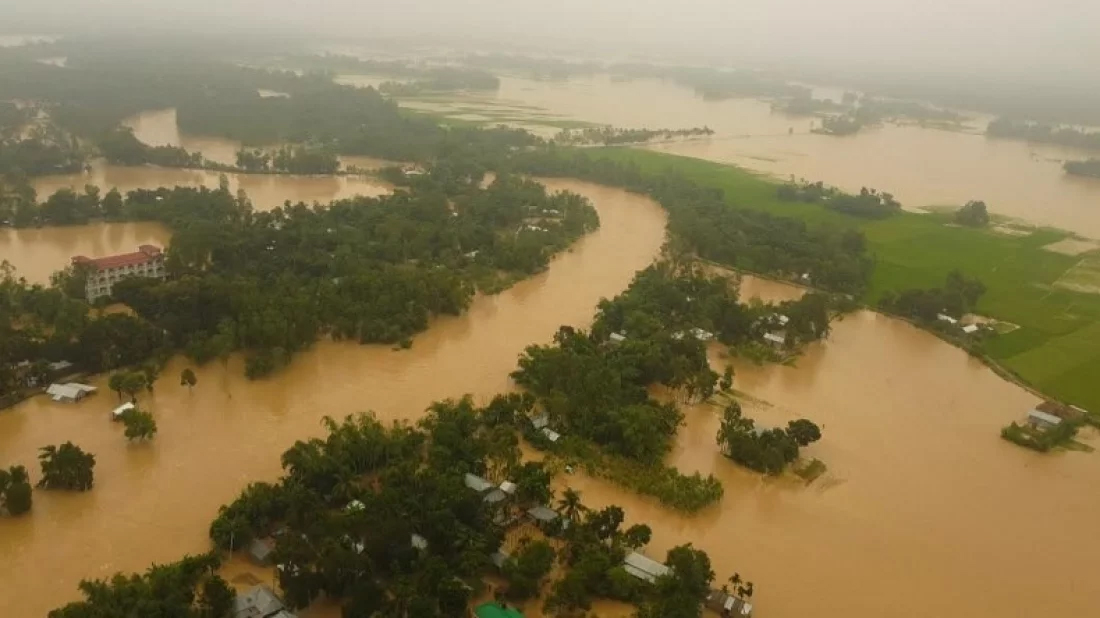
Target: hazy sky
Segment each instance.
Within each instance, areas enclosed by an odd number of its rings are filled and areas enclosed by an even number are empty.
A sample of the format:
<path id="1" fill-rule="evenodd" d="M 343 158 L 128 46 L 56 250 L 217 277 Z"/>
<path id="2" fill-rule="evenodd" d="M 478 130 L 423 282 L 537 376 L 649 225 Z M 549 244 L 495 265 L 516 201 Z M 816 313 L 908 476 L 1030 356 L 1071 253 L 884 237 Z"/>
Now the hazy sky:
<path id="1" fill-rule="evenodd" d="M 864 68 L 888 68 L 960 73 L 977 70 L 1004 73 L 1064 72 L 1095 77 L 1100 51 L 1100 0 L 385 0 L 39 0 L 0 0 L 0 28 L 33 25 L 45 30 L 53 19 L 69 28 L 171 26 L 195 29 L 217 25 L 257 31 L 276 26 L 321 34 L 362 35 L 419 35 L 429 42 L 433 36 L 467 33 L 477 41 L 496 40 L 513 45 L 552 40 L 560 45 L 617 51 L 704 54 L 734 62 L 816 64 L 857 64 Z"/>

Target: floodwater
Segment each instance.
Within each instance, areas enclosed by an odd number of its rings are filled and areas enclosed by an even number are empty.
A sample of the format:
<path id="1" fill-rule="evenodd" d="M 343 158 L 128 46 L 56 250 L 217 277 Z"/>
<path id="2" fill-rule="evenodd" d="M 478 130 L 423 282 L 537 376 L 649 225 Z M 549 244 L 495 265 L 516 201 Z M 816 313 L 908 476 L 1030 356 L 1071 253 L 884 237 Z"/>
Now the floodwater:
<path id="1" fill-rule="evenodd" d="M 592 506 L 623 505 L 631 523 L 648 523 L 655 531 L 648 553 L 660 559 L 673 546 L 689 541 L 709 552 L 719 583 L 736 571 L 756 583 L 757 613 L 774 618 L 829 617 L 892 617 L 1093 616 L 1100 587 L 1090 568 L 1100 549 L 1100 539 L 1088 532 L 1100 511 L 1100 496 L 1089 489 L 1100 482 L 1100 459 L 1084 452 L 1042 456 L 999 439 L 999 428 L 1024 416 L 1038 399 L 1000 378 L 965 353 L 902 321 L 863 310 L 835 323 L 828 341 L 812 346 L 792 367 L 735 362 L 735 389 L 745 394 L 744 412 L 766 426 L 781 426 L 801 416 L 821 424 L 824 438 L 803 452 L 827 463 L 828 472 L 809 486 L 795 476 L 769 480 L 733 464 L 719 453 L 715 441 L 722 411 L 707 405 L 689 407 L 670 462 L 685 472 L 715 473 L 726 489 L 723 501 L 694 517 L 681 516 L 613 485 L 579 475 L 568 480 Z M 741 292 L 777 302 L 798 296 L 799 289 L 746 276 Z M 714 349 L 711 362 L 718 371 L 728 362 Z M 1096 432 L 1088 431 L 1083 439 L 1096 446 Z"/>
<path id="2" fill-rule="evenodd" d="M 752 99 L 708 101 L 673 83 L 656 80 L 617 81 L 605 76 L 556 81 L 503 78 L 496 96 L 483 94 L 459 101 L 489 105 L 528 105 L 570 119 L 609 124 L 619 127 L 684 128 L 708 125 L 717 132 L 711 137 L 647 146 L 654 150 L 737 165 L 785 179 L 792 177 L 821 181 L 855 192 L 865 185 L 893 193 L 908 208 L 961 204 L 973 199 L 985 200 L 992 212 L 1100 238 L 1100 180 L 1064 175 L 1062 161 L 1089 157 L 1088 151 L 1007 140 L 991 140 L 982 135 L 988 118 L 975 117 L 967 132 L 891 125 L 867 129 L 854 136 L 840 137 L 811 134 L 809 129 L 820 120 L 772 111 L 770 103 Z M 623 105 L 623 101 L 644 101 L 645 105 Z"/>
<path id="3" fill-rule="evenodd" d="M 139 245 L 148 244 L 163 247 L 167 246 L 170 236 L 169 230 L 161 224 L 153 222 L 128 222 L 124 223 L 96 223 L 78 226 L 18 229 L 0 228 L 0 261 L 7 260 L 16 268 L 16 275 L 26 278 L 29 282 L 47 284 L 52 273 L 69 265 L 71 257 L 78 255 L 95 257 L 135 251 Z"/>
<path id="4" fill-rule="evenodd" d="M 464 316 L 440 318 L 405 351 L 346 343 L 320 342 L 268 381 L 244 381 L 241 359 L 233 358 L 225 369 L 218 361 L 197 370 L 198 384 L 191 393 L 179 385 L 178 375 L 187 364 L 178 357 L 167 366 L 153 393 L 139 399 L 158 417 L 159 435 L 149 444 L 127 444 L 118 425 L 108 421 L 108 411 L 119 402 L 102 376 L 93 380 L 102 392 L 77 405 L 56 404 L 40 396 L 0 413 L 0 464 L 26 464 L 37 479 L 36 450 L 41 446 L 71 440 L 97 456 L 95 489 L 82 495 L 37 491 L 31 516 L 0 521 L 0 605 L 12 616 L 37 616 L 75 597 L 80 578 L 109 576 L 117 571 L 132 571 L 208 549 L 206 530 L 221 504 L 228 502 L 250 481 L 277 478 L 279 455 L 296 440 L 322 434 L 319 419 L 373 409 L 384 420 L 415 418 L 434 400 L 471 393 L 481 402 L 512 387 L 508 377 L 525 345 L 549 341 L 560 324 L 588 325 L 600 298 L 616 295 L 656 256 L 664 239 L 665 213 L 652 201 L 617 190 L 571 181 L 547 181 L 552 189 L 572 189 L 593 199 L 603 226 L 554 260 L 549 270 L 495 296 L 478 297 Z"/>

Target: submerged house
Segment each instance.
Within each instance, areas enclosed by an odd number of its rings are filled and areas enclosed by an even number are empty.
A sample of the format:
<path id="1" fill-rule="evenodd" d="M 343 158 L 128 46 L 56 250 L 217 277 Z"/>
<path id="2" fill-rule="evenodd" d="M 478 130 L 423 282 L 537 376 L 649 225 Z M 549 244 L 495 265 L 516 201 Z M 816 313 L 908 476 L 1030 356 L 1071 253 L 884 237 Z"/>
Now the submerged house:
<path id="1" fill-rule="evenodd" d="M 116 421 L 120 420 L 123 414 L 128 411 L 136 409 L 136 405 L 131 402 L 127 402 L 113 409 L 111 413 L 111 420 Z"/>
<path id="2" fill-rule="evenodd" d="M 67 403 L 74 403 L 97 391 L 97 387 L 79 383 L 65 383 L 63 384 L 51 384 L 46 390 L 46 394 L 50 396 L 53 401 Z"/>
<path id="3" fill-rule="evenodd" d="M 744 600 L 736 597 L 720 590 L 712 590 L 705 603 L 706 607 L 724 617 L 730 618 L 751 617 L 753 609 L 752 605 Z"/>
<path id="4" fill-rule="evenodd" d="M 786 345 L 786 339 L 784 335 L 780 333 L 769 332 L 764 334 L 763 337 L 764 341 L 776 347 L 782 347 Z"/>
<path id="5" fill-rule="evenodd" d="M 1035 429 L 1047 430 L 1056 427 L 1062 423 L 1063 419 L 1050 413 L 1044 412 L 1038 409 L 1032 409 L 1028 415 L 1028 424 Z"/>

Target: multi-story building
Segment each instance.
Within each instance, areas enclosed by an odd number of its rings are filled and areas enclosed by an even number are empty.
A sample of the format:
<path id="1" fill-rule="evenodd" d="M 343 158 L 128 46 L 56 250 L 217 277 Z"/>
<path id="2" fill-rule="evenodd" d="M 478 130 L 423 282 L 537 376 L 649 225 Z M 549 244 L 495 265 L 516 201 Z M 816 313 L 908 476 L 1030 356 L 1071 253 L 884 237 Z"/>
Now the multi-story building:
<path id="1" fill-rule="evenodd" d="M 83 256 L 73 256 L 72 261 L 73 265 L 81 265 L 89 267 L 89 271 L 86 286 L 86 299 L 91 302 L 101 297 L 110 296 L 114 284 L 127 277 L 145 277 L 162 279 L 165 275 L 164 254 L 160 248 L 150 245 L 140 245 L 137 252 L 96 258 L 90 258 Z"/>

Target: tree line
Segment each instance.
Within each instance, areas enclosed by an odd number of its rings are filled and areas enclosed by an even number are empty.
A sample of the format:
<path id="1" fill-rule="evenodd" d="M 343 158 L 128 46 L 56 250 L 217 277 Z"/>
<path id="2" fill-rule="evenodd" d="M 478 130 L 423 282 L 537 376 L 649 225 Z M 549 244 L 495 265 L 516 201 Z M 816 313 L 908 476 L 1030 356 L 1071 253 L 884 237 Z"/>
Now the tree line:
<path id="1" fill-rule="evenodd" d="M 817 204 L 834 211 L 858 217 L 876 219 L 889 217 L 901 211 L 901 205 L 892 194 L 862 187 L 859 194 L 848 194 L 834 187 L 830 187 L 820 182 L 789 182 L 778 186 L 776 190 L 777 198 L 784 201 L 794 201 Z"/>
<path id="2" fill-rule="evenodd" d="M 855 228 L 824 226 L 812 227 L 801 221 L 739 206 L 719 189 L 703 187 L 677 174 L 644 171 L 636 166 L 567 149 L 546 148 L 535 151 L 516 153 L 506 164 L 508 168 L 536 175 L 574 177 L 619 187 L 653 197 L 669 214 L 669 232 L 700 257 L 744 270 L 788 279 L 805 280 L 805 274 L 816 287 L 857 296 L 866 288 L 873 266 L 864 235 Z"/>
<path id="3" fill-rule="evenodd" d="M 534 395 L 545 411 L 545 425 L 563 436 L 555 442 L 530 426 L 525 434 L 533 445 L 569 458 L 600 462 L 600 474 L 657 497 L 664 503 L 690 512 L 721 498 L 721 487 L 715 479 L 684 475 L 663 464 L 685 415 L 672 403 L 660 403 L 648 394 L 649 387 L 660 383 L 688 400 L 707 400 L 720 389 L 730 390 L 734 378 L 730 369 L 721 377 L 709 367 L 704 341 L 713 338 L 734 348 L 756 345 L 763 334 L 783 327 L 791 347 L 826 337 L 829 331 L 829 305 L 827 297 L 813 294 L 778 306 L 739 303 L 736 285 L 724 278 L 705 275 L 690 265 L 663 261 L 640 272 L 626 292 L 611 300 L 602 301 L 590 333 L 562 326 L 551 344 L 528 346 L 512 375 L 516 383 Z"/>
<path id="4" fill-rule="evenodd" d="M 590 202 L 572 193 L 548 194 L 540 184 L 503 174 L 484 190 L 475 181 L 443 187 L 426 178 L 423 185 L 382 198 L 355 198 L 322 205 L 289 204 L 269 212 L 253 212 L 245 195 L 233 196 L 227 189 L 185 188 L 132 191 L 123 198 L 114 190 L 101 199 L 93 187 L 82 195 L 62 189 L 40 205 L 19 208 L 17 223 L 80 223 L 93 219 L 162 221 L 175 233 L 166 257 L 167 281 L 133 278 L 114 285 L 114 298 L 132 307 L 137 315 L 115 314 L 94 318 L 83 300 L 83 272 L 75 266 L 59 274 L 53 286 L 29 285 L 7 269 L 0 283 L 5 302 L 0 307 L 0 328 L 10 335 L 0 343 L 0 384 L 6 393 L 19 388 L 18 363 L 28 359 L 68 360 L 85 370 L 94 372 L 134 366 L 181 349 L 199 364 L 242 349 L 247 351 L 246 368 L 249 377 L 261 377 L 281 367 L 297 352 L 325 335 L 367 343 L 401 343 L 425 328 L 431 315 L 460 313 L 468 306 L 477 285 L 498 290 L 501 283 L 542 271 L 552 256 L 600 224 Z"/>
<path id="5" fill-rule="evenodd" d="M 1019 139 L 1039 143 L 1047 143 L 1086 149 L 1100 149 L 1100 131 L 1091 131 L 1074 127 L 1013 119 L 1002 117 L 991 121 L 987 127 L 986 133 L 989 137 Z"/>
<path id="6" fill-rule="evenodd" d="M 576 130 L 564 129 L 554 137 L 553 141 L 560 145 L 587 145 L 598 144 L 607 146 L 616 145 L 644 143 L 656 140 L 670 140 L 679 138 L 714 135 L 714 131 L 707 126 L 687 129 L 629 129 L 610 127 L 590 127 Z"/>
<path id="7" fill-rule="evenodd" d="M 1063 166 L 1066 173 L 1073 175 L 1096 177 L 1100 178 L 1100 159 L 1096 158 L 1089 158 L 1091 159 L 1076 161 L 1066 161 Z"/>
<path id="8" fill-rule="evenodd" d="M 912 319 L 926 326 L 937 324 L 940 315 L 946 315 L 957 319 L 972 311 L 987 289 L 979 279 L 969 277 L 956 270 L 948 274 L 942 287 L 922 289 L 910 289 L 885 293 L 879 301 L 879 307 L 884 311 Z"/>

